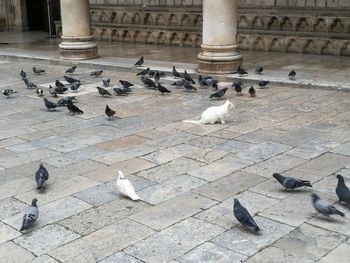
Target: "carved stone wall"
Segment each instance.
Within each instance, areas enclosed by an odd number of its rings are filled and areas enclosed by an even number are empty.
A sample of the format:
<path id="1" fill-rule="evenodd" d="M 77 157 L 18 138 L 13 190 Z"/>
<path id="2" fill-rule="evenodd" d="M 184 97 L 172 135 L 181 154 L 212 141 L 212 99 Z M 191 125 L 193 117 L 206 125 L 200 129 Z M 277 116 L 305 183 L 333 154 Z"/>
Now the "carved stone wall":
<path id="1" fill-rule="evenodd" d="M 239 4 L 238 19 L 238 40 L 242 49 L 252 50 L 321 54 L 344 55 L 350 55 L 350 0 L 241 0 Z M 97 39 L 111 41 L 122 41 L 138 43 L 146 43 L 170 45 L 191 46 L 197 47 L 201 45 L 202 11 L 202 0 L 90 0 L 91 9 L 92 31 Z M 61 24 L 57 23 L 58 31 Z"/>

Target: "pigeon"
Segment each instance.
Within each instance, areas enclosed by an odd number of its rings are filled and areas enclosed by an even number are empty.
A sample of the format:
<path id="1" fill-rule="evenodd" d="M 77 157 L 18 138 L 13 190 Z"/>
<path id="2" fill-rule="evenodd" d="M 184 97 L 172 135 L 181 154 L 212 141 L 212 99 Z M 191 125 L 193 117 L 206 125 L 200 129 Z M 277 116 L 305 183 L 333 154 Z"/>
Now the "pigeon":
<path id="1" fill-rule="evenodd" d="M 218 90 L 218 81 L 217 80 L 213 80 L 212 82 L 212 86 L 214 90 Z"/>
<path id="2" fill-rule="evenodd" d="M 57 98 L 58 96 L 57 97 L 57 92 L 55 91 L 55 87 L 54 89 L 50 84 L 49 88 L 49 92 L 52 96 L 53 97 Z"/>
<path id="3" fill-rule="evenodd" d="M 13 93 L 17 93 L 18 92 L 12 89 L 6 89 L 2 91 L 3 95 L 7 97 L 8 99 Z"/>
<path id="4" fill-rule="evenodd" d="M 25 79 L 26 77 L 26 73 L 22 70 L 21 69 L 20 75 L 22 79 Z"/>
<path id="5" fill-rule="evenodd" d="M 35 67 L 32 68 L 32 69 L 34 73 L 34 74 L 39 75 L 46 72 L 44 71 L 46 70 L 38 69 Z"/>
<path id="6" fill-rule="evenodd" d="M 55 109 L 54 110 L 58 107 L 61 106 L 56 103 L 50 101 L 46 98 L 42 99 L 44 100 L 44 103 L 46 107 L 48 110 L 49 112 L 51 109 Z"/>
<path id="7" fill-rule="evenodd" d="M 342 212 L 338 210 L 333 206 L 329 203 L 320 199 L 320 198 L 317 194 L 313 193 L 311 196 L 312 198 L 312 202 L 313 206 L 316 210 L 317 211 L 323 215 L 328 217 L 331 215 L 335 214 L 339 215 L 343 217 L 346 216 Z"/>
<path id="8" fill-rule="evenodd" d="M 71 102 L 78 100 L 74 97 L 76 96 L 66 96 L 61 98 L 60 98 L 57 103 L 60 106 L 67 106 L 68 101 L 73 101 Z"/>
<path id="9" fill-rule="evenodd" d="M 123 86 L 124 88 L 128 88 L 134 86 L 134 84 L 129 82 L 125 80 L 119 80 L 119 81 Z"/>
<path id="10" fill-rule="evenodd" d="M 102 79 L 102 82 L 104 87 L 108 87 L 110 83 L 111 79 L 107 77 L 106 77 Z"/>
<path id="11" fill-rule="evenodd" d="M 336 189 L 336 193 L 339 199 L 339 202 L 343 202 L 346 203 L 350 210 L 350 192 L 349 188 L 345 185 L 344 179 L 342 175 L 338 174 L 337 176 L 338 182 Z"/>
<path id="12" fill-rule="evenodd" d="M 73 66 L 68 69 L 67 69 L 65 73 L 70 73 L 70 74 L 74 73 L 75 69 L 76 71 L 77 66 L 73 65 L 75 66 Z"/>
<path id="13" fill-rule="evenodd" d="M 198 81 L 199 85 L 202 86 L 207 86 L 205 82 L 203 81 L 203 77 L 200 75 L 199 74 Z"/>
<path id="14" fill-rule="evenodd" d="M 127 196 L 133 200 L 133 201 L 138 200 L 141 198 L 136 194 L 135 190 L 130 181 L 126 178 L 124 176 L 122 172 L 123 171 L 118 171 L 119 176 L 116 184 L 118 190 L 122 195 Z"/>
<path id="15" fill-rule="evenodd" d="M 265 88 L 265 86 L 266 86 L 271 82 L 262 80 L 261 82 L 260 80 L 258 84 L 261 89 Z"/>
<path id="16" fill-rule="evenodd" d="M 43 96 L 43 89 L 42 88 L 38 88 L 37 87 L 36 92 L 39 97 Z"/>
<path id="17" fill-rule="evenodd" d="M 113 91 L 117 94 L 116 95 L 120 96 L 122 95 L 126 95 L 128 94 L 128 90 L 127 89 L 115 87 L 114 89 L 113 87 Z"/>
<path id="18" fill-rule="evenodd" d="M 49 176 L 49 174 L 47 170 L 43 165 L 42 163 L 41 163 L 38 170 L 36 171 L 35 176 L 35 180 L 37 184 L 37 189 L 45 189 L 46 187 L 44 185 L 47 180 L 48 180 Z"/>
<path id="19" fill-rule="evenodd" d="M 248 72 L 239 66 L 237 70 L 238 71 L 234 73 L 238 73 L 239 75 L 243 75 L 248 74 Z"/>
<path id="20" fill-rule="evenodd" d="M 70 88 L 73 92 L 77 92 L 77 91 L 81 85 L 81 83 L 80 82 L 76 82 L 76 83 L 71 84 Z"/>
<path id="21" fill-rule="evenodd" d="M 159 71 L 156 71 L 155 75 L 154 76 L 155 82 L 158 83 L 159 83 L 160 79 L 160 75 Z"/>
<path id="22" fill-rule="evenodd" d="M 112 96 L 112 94 L 107 90 L 101 87 L 95 87 L 97 88 L 100 95 L 105 96 Z"/>
<path id="23" fill-rule="evenodd" d="M 81 81 L 79 80 L 68 76 L 64 76 L 64 78 L 67 82 L 73 84 L 71 83 L 76 83 Z"/>
<path id="24" fill-rule="evenodd" d="M 184 85 L 184 81 L 182 78 L 181 80 L 177 80 L 171 84 L 171 86 L 182 87 Z"/>
<path id="25" fill-rule="evenodd" d="M 289 79 L 295 79 L 296 75 L 296 74 L 295 70 L 291 70 L 293 71 L 290 71 L 288 75 Z"/>
<path id="26" fill-rule="evenodd" d="M 226 86 L 225 88 L 221 89 L 218 91 L 210 95 L 210 98 L 219 98 L 223 97 L 225 93 L 228 89 Z"/>
<path id="27" fill-rule="evenodd" d="M 172 71 L 172 76 L 177 77 L 182 77 L 182 75 L 176 70 L 175 66 L 173 66 Z"/>
<path id="28" fill-rule="evenodd" d="M 148 74 L 150 70 L 150 68 L 147 68 L 145 69 L 140 72 L 135 75 L 137 76 L 144 76 Z"/>
<path id="29" fill-rule="evenodd" d="M 116 112 L 110 108 L 108 107 L 110 106 L 106 105 L 105 112 L 105 113 L 108 117 L 109 120 Z"/>
<path id="30" fill-rule="evenodd" d="M 158 82 L 157 88 L 159 92 L 163 95 L 165 94 L 163 93 L 170 93 L 172 92 L 160 84 Z"/>
<path id="31" fill-rule="evenodd" d="M 191 84 L 196 84 L 196 83 L 193 79 L 187 72 L 185 69 L 183 76 L 183 78 Z"/>
<path id="32" fill-rule="evenodd" d="M 242 89 L 242 82 L 238 81 L 240 82 L 233 82 L 232 87 L 234 87 L 237 94 L 237 95 L 241 95 Z"/>
<path id="33" fill-rule="evenodd" d="M 37 205 L 37 201 L 39 201 L 35 198 L 33 198 L 32 201 L 31 205 L 27 206 L 24 212 L 23 221 L 20 231 L 22 231 L 28 229 L 32 226 L 39 216 L 39 211 Z"/>
<path id="34" fill-rule="evenodd" d="M 306 186 L 307 187 L 312 187 L 310 181 L 297 179 L 295 178 L 282 176 L 282 175 L 277 173 L 273 173 L 273 177 L 283 186 L 287 189 L 294 189 Z"/>
<path id="35" fill-rule="evenodd" d="M 27 78 L 23 78 L 24 83 L 26 84 L 27 88 L 36 88 L 37 86 L 29 80 Z"/>
<path id="36" fill-rule="evenodd" d="M 253 86 L 252 85 L 249 89 L 249 91 L 248 91 L 251 97 L 255 97 L 256 93 L 256 92 Z"/>
<path id="37" fill-rule="evenodd" d="M 67 109 L 68 109 L 70 113 L 77 114 L 83 114 L 84 112 L 76 106 L 73 103 L 71 99 L 67 101 Z"/>
<path id="38" fill-rule="evenodd" d="M 234 198 L 234 202 L 233 213 L 235 217 L 242 225 L 255 232 L 259 232 L 260 230 L 259 226 L 256 223 L 245 207 L 243 207 L 240 203 L 238 199 Z"/>
<path id="39" fill-rule="evenodd" d="M 257 75 L 258 74 L 261 74 L 263 71 L 263 67 L 262 66 L 258 66 L 255 71 Z"/>
<path id="40" fill-rule="evenodd" d="M 90 76 L 96 77 L 100 76 L 103 72 L 103 70 L 100 70 L 92 72 L 91 71 Z"/>
<path id="41" fill-rule="evenodd" d="M 56 92 L 59 94 L 62 94 L 68 90 L 67 86 L 66 88 L 64 84 L 57 80 L 56 79 L 55 86 L 56 86 L 55 91 Z"/>
<path id="42" fill-rule="evenodd" d="M 183 86 L 185 87 L 186 91 L 196 91 L 197 89 L 188 82 L 189 81 L 183 80 Z"/>
<path id="43" fill-rule="evenodd" d="M 135 67 L 142 66 L 142 65 L 144 62 L 144 57 L 142 56 L 134 65 Z"/>
<path id="44" fill-rule="evenodd" d="M 142 75 L 141 80 L 145 85 L 145 86 L 150 88 L 157 89 L 156 85 L 154 81 L 144 76 L 143 77 Z"/>

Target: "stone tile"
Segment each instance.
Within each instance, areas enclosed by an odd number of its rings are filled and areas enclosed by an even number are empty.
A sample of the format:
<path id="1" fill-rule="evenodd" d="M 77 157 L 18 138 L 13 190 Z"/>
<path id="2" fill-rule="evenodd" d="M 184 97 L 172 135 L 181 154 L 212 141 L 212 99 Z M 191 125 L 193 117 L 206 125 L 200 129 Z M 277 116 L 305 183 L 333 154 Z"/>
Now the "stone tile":
<path id="1" fill-rule="evenodd" d="M 265 120 L 259 119 L 256 119 L 252 120 L 240 123 L 237 125 L 233 125 L 226 129 L 227 130 L 244 134 L 249 133 L 267 126 L 270 126 L 275 123 L 274 122 L 273 120 Z"/>
<path id="2" fill-rule="evenodd" d="M 186 193 L 182 195 L 165 202 L 159 205 L 152 207 L 146 209 L 138 213 L 131 216 L 130 218 L 142 224 L 152 228 L 156 230 L 161 230 L 175 223 L 177 223 L 191 216 L 216 204 L 216 202 L 207 198 L 194 194 L 190 193 Z"/>
<path id="3" fill-rule="evenodd" d="M 119 198 L 115 200 L 97 207 L 79 213 L 59 222 L 62 225 L 73 231 L 78 233 L 82 235 L 86 235 L 119 221 L 124 218 L 128 217 L 133 214 L 141 211 L 150 206 L 145 203 L 140 201 L 138 202 L 134 202 L 131 200 L 123 197 L 119 197 Z"/>
<path id="4" fill-rule="evenodd" d="M 0 200 L 0 212 L 1 210 L 0 216 L 0 220 L 6 218 L 10 217 L 16 214 L 20 213 L 24 210 L 27 205 L 28 204 L 23 203 L 18 200 L 14 198 L 10 197 L 11 198 L 8 198 Z"/>
<path id="5" fill-rule="evenodd" d="M 238 133 L 226 130 L 220 130 L 215 132 L 214 132 L 210 134 L 210 136 L 215 137 L 217 137 L 225 139 L 233 139 L 239 136 L 241 134 L 239 133 Z"/>
<path id="6" fill-rule="evenodd" d="M 274 156 L 291 149 L 291 146 L 285 144 L 281 144 L 267 141 L 257 145 L 253 146 L 246 150 L 237 153 L 237 156 L 243 159 L 249 160 L 251 161 L 258 162 L 263 161 Z"/>
<path id="7" fill-rule="evenodd" d="M 217 124 L 213 124 L 215 125 L 197 125 L 194 127 L 186 130 L 186 132 L 201 136 L 211 134 L 209 133 L 214 133 L 214 132 L 222 130 L 228 127 L 227 125 Z"/>
<path id="8" fill-rule="evenodd" d="M 285 153 L 287 155 L 289 155 L 301 158 L 307 159 L 311 159 L 316 157 L 330 150 L 339 145 L 339 143 L 329 140 L 321 138 L 316 138 L 318 139 L 312 139 L 296 147 Z"/>
<path id="9" fill-rule="evenodd" d="M 59 261 L 70 262 L 95 262 L 106 257 L 131 245 L 138 241 L 143 239 L 152 234 L 152 230 L 135 222 L 128 220 L 122 220 L 116 225 L 110 225 L 91 234 L 60 247 L 48 253 Z"/>
<path id="10" fill-rule="evenodd" d="M 191 141 L 199 137 L 199 136 L 194 135 L 189 133 L 179 131 L 168 136 L 154 139 L 145 143 L 145 144 L 150 146 L 152 147 L 165 148 L 173 146 L 184 143 L 190 141 Z M 191 144 L 194 146 L 197 146 L 195 145 Z"/>
<path id="11" fill-rule="evenodd" d="M 279 135 L 280 134 L 275 132 L 269 131 L 261 130 L 257 130 L 255 131 L 235 137 L 236 140 L 247 142 L 255 144 L 264 142 L 265 141 L 273 140 L 274 137 Z"/>
<path id="12" fill-rule="evenodd" d="M 153 148 L 141 145 L 135 145 L 133 146 L 120 149 L 117 151 L 111 152 L 104 154 L 100 154 L 93 158 L 93 160 L 104 163 L 108 165 L 110 165 L 127 160 L 133 158 L 148 154 L 149 153 L 154 151 L 155 149 Z"/>
<path id="13" fill-rule="evenodd" d="M 124 250 L 127 253 L 147 263 L 155 262 L 168 262 L 187 252 L 202 243 L 218 235 L 223 232 L 222 228 L 213 225 L 197 219 L 189 218 L 149 237 L 131 246 Z"/>
<path id="14" fill-rule="evenodd" d="M 228 231 L 213 239 L 212 242 L 220 246 L 243 254 L 247 256 L 251 256 L 263 248 L 270 245 L 283 236 L 289 233 L 293 228 L 287 225 L 282 224 L 262 217 L 255 217 L 254 219 L 261 229 L 263 234 L 257 235 L 253 234 L 247 231 L 241 227 L 236 227 Z"/>
<path id="15" fill-rule="evenodd" d="M 219 144 L 221 144 L 228 140 L 226 139 L 221 138 L 217 137 L 207 136 L 203 136 L 189 142 L 189 144 L 190 144 L 197 147 L 202 148 L 211 148 Z"/>
<path id="16" fill-rule="evenodd" d="M 304 160 L 296 157 L 288 156 L 284 154 L 280 154 L 269 159 L 245 168 L 244 171 L 260 175 L 269 178 L 273 175 L 272 174 L 276 172 L 281 173 L 297 166 L 302 164 L 306 161 Z"/>
<path id="17" fill-rule="evenodd" d="M 0 191 L 0 199 L 4 199 L 18 194 L 30 190 L 28 189 L 33 189 L 35 186 L 33 179 L 25 178 L 20 178 L 15 180 L 1 184 Z"/>
<path id="18" fill-rule="evenodd" d="M 350 142 L 349 142 L 347 143 L 346 143 L 332 150 L 331 152 L 344 155 L 350 156 Z"/>
<path id="19" fill-rule="evenodd" d="M 193 176 L 209 181 L 214 181 L 220 178 L 228 175 L 234 172 L 253 164 L 252 162 L 247 160 L 243 160 L 231 155 L 229 155 L 219 160 L 209 164 L 201 167 L 197 169 L 194 169 L 188 172 L 189 175 Z"/>
<path id="20" fill-rule="evenodd" d="M 27 262 L 28 263 L 59 263 L 58 261 L 47 255 L 42 255 L 44 256 L 40 256 L 36 258 L 31 261 Z"/>
<path id="21" fill-rule="evenodd" d="M 63 155 L 64 154 L 50 158 L 46 159 L 46 162 L 51 165 L 59 168 L 60 167 L 71 164 L 76 163 L 85 159 L 92 158 L 99 155 L 106 154 L 106 151 L 96 147 L 91 146 L 89 147 L 82 148 L 78 150 L 72 151 Z"/>
<path id="22" fill-rule="evenodd" d="M 158 184 L 153 185 L 138 192 L 138 194 L 142 200 L 150 204 L 156 205 L 163 202 L 196 188 L 206 183 L 206 181 L 193 177 L 186 175 L 181 175 L 169 179 L 162 182 Z"/>
<path id="23" fill-rule="evenodd" d="M 308 128 L 299 128 L 280 135 L 273 138 L 272 141 L 277 142 L 295 146 L 302 144 L 302 143 L 314 138 L 322 137 L 325 133 L 319 130 Z"/>
<path id="24" fill-rule="evenodd" d="M 248 259 L 245 263 L 257 263 L 264 262 L 283 263 L 287 262 L 292 263 L 311 263 L 316 261 L 311 260 L 308 258 L 304 257 L 291 253 L 289 253 L 289 250 L 285 250 L 272 246 L 271 246 L 264 249 Z"/>
<path id="25" fill-rule="evenodd" d="M 253 144 L 236 140 L 229 140 L 225 142 L 217 145 L 213 148 L 216 149 L 223 150 L 229 152 L 236 153 L 244 150 L 249 148 L 255 144 Z"/>
<path id="26" fill-rule="evenodd" d="M 350 244 L 344 243 L 340 245 L 328 254 L 319 261 L 321 263 L 331 263 L 335 262 L 340 263 L 347 263 L 349 258 Z"/>
<path id="27" fill-rule="evenodd" d="M 239 224 L 235 219 L 233 213 L 233 198 L 229 198 L 221 203 L 206 210 L 200 213 L 195 216 L 197 218 L 219 226 L 226 229 L 230 229 L 234 226 Z M 252 215 L 254 215 L 278 203 L 279 201 L 278 199 L 270 198 L 266 196 L 254 193 L 249 191 L 246 191 L 236 196 Z"/>
<path id="28" fill-rule="evenodd" d="M 40 203 L 40 199 L 38 199 L 39 217 L 30 231 L 37 229 L 44 226 L 61 220 L 69 217 L 75 214 L 83 211 L 90 208 L 90 205 L 78 199 L 69 196 L 41 206 Z M 20 213 L 6 219 L 3 222 L 10 225 L 16 229 L 19 230 L 21 226 L 23 213 Z"/>
<path id="29" fill-rule="evenodd" d="M 140 172 L 137 175 L 156 182 L 160 182 L 168 179 L 185 173 L 196 169 L 205 164 L 192 159 L 184 157 L 179 158 L 165 164 L 160 165 Z"/>
<path id="30" fill-rule="evenodd" d="M 218 201 L 222 201 L 226 199 L 244 191 L 249 188 L 254 186 L 266 180 L 266 179 L 260 176 L 243 172 L 238 171 L 238 172 L 232 174 L 221 178 L 215 181 L 209 183 L 205 185 L 201 186 L 194 190 L 195 192 L 213 199 Z"/>
<path id="31" fill-rule="evenodd" d="M 116 180 L 87 189 L 82 191 L 74 195 L 76 197 L 84 201 L 94 205 L 100 205 L 106 203 L 115 199 L 119 196 L 118 190 L 116 188 Z M 138 191 L 141 189 L 146 188 L 154 184 L 154 182 L 140 177 L 131 175 L 126 177 L 130 180 L 136 191 Z"/>
<path id="32" fill-rule="evenodd" d="M 70 242 L 80 237 L 81 236 L 70 231 L 59 225 L 53 224 L 52 225 L 48 225 L 36 231 L 32 232 L 27 235 L 24 235 L 16 239 L 15 242 L 21 246 L 32 252 L 36 255 L 39 256 L 44 254 L 55 248 Z"/>
<path id="33" fill-rule="evenodd" d="M 139 145 L 143 144 L 146 140 L 147 139 L 134 135 L 129 135 L 131 136 L 127 136 L 111 140 L 106 141 L 98 144 L 96 146 L 103 149 L 111 151 L 116 151 L 120 149 L 121 148 L 129 147 L 132 145 Z"/>
<path id="34" fill-rule="evenodd" d="M 317 174 L 321 176 L 325 176 L 335 172 L 349 163 L 350 163 L 350 157 L 331 153 L 327 153 L 325 154 L 320 156 L 296 168 L 296 170 Z"/>
<path id="35" fill-rule="evenodd" d="M 118 262 L 127 263 L 141 263 L 143 262 L 139 260 L 134 258 L 131 256 L 123 252 L 118 252 L 98 262 L 101 263 L 114 263 Z"/>
<path id="36" fill-rule="evenodd" d="M 210 242 L 206 242 L 188 253 L 182 256 L 177 259 L 182 263 L 195 263 L 199 262 L 216 263 L 240 263 L 247 259 L 247 257 L 241 254 L 219 246 Z"/>
<path id="37" fill-rule="evenodd" d="M 4 224 L 5 223 L 0 222 L 0 244 L 13 239 L 16 238 L 22 234 L 18 231 L 17 231 L 9 226 Z"/>
<path id="38" fill-rule="evenodd" d="M 27 262 L 35 258 L 35 256 L 31 253 L 18 245 L 13 243 L 14 242 L 8 242 L 0 245 L 0 257 L 2 262 L 6 262 L 17 263 Z"/>
<path id="39" fill-rule="evenodd" d="M 48 180 L 47 187 L 45 191 L 41 192 L 35 189 L 18 195 L 17 194 L 16 198 L 26 203 L 30 203 L 33 197 L 33 196 L 37 196 L 38 200 L 40 200 L 40 204 L 42 205 L 67 196 L 74 194 L 78 192 L 86 189 L 100 184 L 99 182 L 80 176 L 72 176 L 63 180 L 55 179 L 52 181 Z M 34 184 L 32 188 L 35 188 Z"/>
<path id="40" fill-rule="evenodd" d="M 140 158 L 132 158 L 112 165 L 103 167 L 104 168 L 97 169 L 94 171 L 84 174 L 85 177 L 102 182 L 108 182 L 117 178 L 117 173 L 120 169 L 126 175 L 127 175 L 139 172 L 153 167 L 158 165 L 154 163 Z"/>

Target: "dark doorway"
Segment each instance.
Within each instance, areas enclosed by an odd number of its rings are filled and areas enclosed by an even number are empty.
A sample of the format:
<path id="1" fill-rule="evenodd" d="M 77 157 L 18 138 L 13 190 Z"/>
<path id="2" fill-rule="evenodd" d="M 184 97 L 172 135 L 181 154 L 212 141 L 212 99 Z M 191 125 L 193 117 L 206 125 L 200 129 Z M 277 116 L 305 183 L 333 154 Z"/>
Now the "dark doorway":
<path id="1" fill-rule="evenodd" d="M 47 19 L 45 9 L 46 5 L 45 4 L 46 0 L 26 0 L 27 13 L 28 23 L 29 30 L 45 30 L 45 24 L 47 23 Z"/>

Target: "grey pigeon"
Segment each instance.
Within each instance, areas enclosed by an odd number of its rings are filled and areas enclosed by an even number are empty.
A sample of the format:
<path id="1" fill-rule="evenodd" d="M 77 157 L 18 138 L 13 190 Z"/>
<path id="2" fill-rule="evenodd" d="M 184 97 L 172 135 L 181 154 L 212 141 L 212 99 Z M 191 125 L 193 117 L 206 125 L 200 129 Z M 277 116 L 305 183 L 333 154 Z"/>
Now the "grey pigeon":
<path id="1" fill-rule="evenodd" d="M 38 69 L 35 67 L 32 68 L 32 69 L 34 73 L 34 74 L 39 75 L 46 72 L 44 71 L 46 70 Z"/>
<path id="2" fill-rule="evenodd" d="M 141 80 L 145 85 L 147 87 L 155 89 L 157 88 L 155 82 L 152 80 L 144 76 L 143 77 L 142 75 Z"/>
<path id="3" fill-rule="evenodd" d="M 293 71 L 290 71 L 288 75 L 289 79 L 295 79 L 296 75 L 296 71 L 295 70 L 291 70 Z"/>
<path id="4" fill-rule="evenodd" d="M 226 87 L 222 89 L 212 94 L 211 94 L 210 98 L 219 98 L 223 97 L 226 92 L 228 89 L 227 87 Z"/>
<path id="5" fill-rule="evenodd" d="M 261 80 L 263 81 L 259 81 L 258 84 L 261 89 L 265 88 L 265 86 L 266 86 L 271 82 L 267 81 Z"/>
<path id="6" fill-rule="evenodd" d="M 287 189 L 294 189 L 306 186 L 307 187 L 312 187 L 310 181 L 297 179 L 295 178 L 282 176 L 282 175 L 277 173 L 273 173 L 273 177 L 283 186 Z"/>
<path id="7" fill-rule="evenodd" d="M 77 114 L 83 114 L 84 112 L 76 106 L 73 104 L 72 100 L 68 100 L 67 103 L 67 109 L 68 109 L 70 113 Z"/>
<path id="8" fill-rule="evenodd" d="M 20 231 L 26 230 L 32 226 L 39 216 L 39 211 L 37 205 L 37 201 L 39 201 L 35 198 L 33 198 L 32 201 L 31 205 L 27 206 L 24 212 L 23 220 L 22 225 Z"/>
<path id="9" fill-rule="evenodd" d="M 22 70 L 21 69 L 20 75 L 22 79 L 26 78 L 26 73 Z"/>
<path id="10" fill-rule="evenodd" d="M 184 81 L 182 78 L 181 80 L 177 80 L 171 84 L 171 86 L 182 87 L 184 85 Z"/>
<path id="11" fill-rule="evenodd" d="M 81 83 L 79 82 L 75 82 L 77 83 L 72 83 L 70 87 L 70 88 L 73 92 L 77 92 L 77 91 L 81 85 Z"/>
<path id="12" fill-rule="evenodd" d="M 155 82 L 158 83 L 159 83 L 160 79 L 160 72 L 158 71 L 157 70 L 154 76 Z"/>
<path id="13" fill-rule="evenodd" d="M 133 65 L 137 67 L 142 65 L 144 62 L 144 57 L 143 56 Z"/>
<path id="14" fill-rule="evenodd" d="M 128 95 L 128 90 L 124 88 L 114 87 L 113 90 L 116 94 L 116 95 L 120 96 L 124 95 Z"/>
<path id="15" fill-rule="evenodd" d="M 100 95 L 104 96 L 108 95 L 106 96 L 112 96 L 112 94 L 107 90 L 101 87 L 95 87 L 97 88 Z"/>
<path id="16" fill-rule="evenodd" d="M 100 76 L 103 72 L 103 70 L 97 70 L 99 71 L 95 71 L 91 73 L 90 72 L 90 76 L 96 77 Z"/>
<path id="17" fill-rule="evenodd" d="M 262 66 L 258 66 L 255 71 L 257 74 L 261 74 L 263 71 L 263 67 Z"/>
<path id="18" fill-rule="evenodd" d="M 43 165 L 42 163 L 41 163 L 38 170 L 36 171 L 35 176 L 35 180 L 37 184 L 37 189 L 45 189 L 45 183 L 48 179 L 49 178 L 49 174 L 47 170 Z"/>
<path id="19" fill-rule="evenodd" d="M 256 93 L 256 91 L 252 85 L 249 89 L 249 91 L 248 91 L 251 97 L 255 97 Z"/>
<path id="20" fill-rule="evenodd" d="M 175 77 L 182 77 L 182 74 L 181 74 L 176 70 L 175 66 L 173 66 L 172 71 L 172 75 Z"/>
<path id="21" fill-rule="evenodd" d="M 346 203 L 350 210 L 350 192 L 349 188 L 345 185 L 344 179 L 342 175 L 338 174 L 337 176 L 338 182 L 336 189 L 336 193 L 339 199 L 339 202 L 343 202 Z"/>
<path id="22" fill-rule="evenodd" d="M 60 98 L 57 103 L 60 106 L 66 106 L 68 102 L 69 101 L 73 101 L 71 102 L 78 100 L 74 97 L 76 96 L 67 96 Z"/>
<path id="23" fill-rule="evenodd" d="M 109 120 L 116 112 L 113 110 L 107 105 L 106 104 L 105 113 L 108 117 Z"/>
<path id="24" fill-rule="evenodd" d="M 323 215 L 327 216 L 328 217 L 331 215 L 335 214 L 339 215 L 343 217 L 346 216 L 342 212 L 338 210 L 333 206 L 329 203 L 320 199 L 320 198 L 317 194 L 313 193 L 311 196 L 312 198 L 312 202 L 313 206 L 316 210 L 317 211 Z"/>
<path id="25" fill-rule="evenodd" d="M 134 84 L 129 82 L 125 80 L 119 80 L 119 81 L 123 86 L 125 88 L 129 88 L 133 86 L 134 86 Z"/>
<path id="26" fill-rule="evenodd" d="M 57 80 L 56 80 L 55 84 L 56 88 L 55 87 L 55 92 L 59 94 L 62 94 L 68 90 L 68 89 L 64 84 Z"/>
<path id="27" fill-rule="evenodd" d="M 136 76 L 144 76 L 148 74 L 150 70 L 150 68 L 147 68 L 143 70 L 136 74 Z"/>
<path id="28" fill-rule="evenodd" d="M 81 81 L 79 80 L 68 76 L 64 76 L 64 78 L 67 82 L 73 84 L 71 83 L 76 83 Z"/>
<path id="29" fill-rule="evenodd" d="M 192 91 L 196 91 L 197 89 L 187 81 L 185 80 L 184 79 L 183 84 L 184 87 L 187 92 Z"/>
<path id="30" fill-rule="evenodd" d="M 43 89 L 42 88 L 38 88 L 37 87 L 36 92 L 39 97 L 43 96 Z"/>
<path id="31" fill-rule="evenodd" d="M 66 73 L 72 73 L 70 74 L 74 73 L 75 69 L 76 71 L 77 66 L 73 65 L 75 66 L 73 66 L 66 70 Z"/>
<path id="32" fill-rule="evenodd" d="M 111 79 L 107 77 L 106 77 L 102 79 L 102 82 L 104 87 L 108 87 L 110 83 Z"/>
<path id="33" fill-rule="evenodd" d="M 242 225 L 255 232 L 259 232 L 260 230 L 260 229 L 249 213 L 246 208 L 241 205 L 238 199 L 234 198 L 234 202 L 233 213 L 235 217 Z"/>
<path id="34" fill-rule="evenodd" d="M 192 84 L 196 84 L 196 83 L 193 79 L 187 72 L 185 69 L 183 76 L 183 78 L 187 81 Z"/>
<path id="35" fill-rule="evenodd" d="M 58 96 L 56 90 L 55 92 L 55 88 L 53 88 L 50 84 L 49 88 L 49 92 L 52 96 L 53 97 L 57 98 Z"/>
<path id="36" fill-rule="evenodd" d="M 163 93 L 170 93 L 172 92 L 160 84 L 158 82 L 157 88 L 159 92 L 163 95 L 165 94 Z"/>
<path id="37" fill-rule="evenodd" d="M 24 83 L 26 84 L 27 88 L 36 88 L 37 86 L 29 80 L 27 78 L 23 78 Z"/>
<path id="38" fill-rule="evenodd" d="M 58 107 L 61 106 L 57 104 L 48 100 L 47 98 L 42 99 L 44 100 L 44 103 L 46 107 L 50 112 L 51 109 L 55 109 L 54 110 Z"/>
<path id="39" fill-rule="evenodd" d="M 18 92 L 12 89 L 6 89 L 2 91 L 3 95 L 7 97 L 8 99 L 13 93 L 17 93 Z"/>

